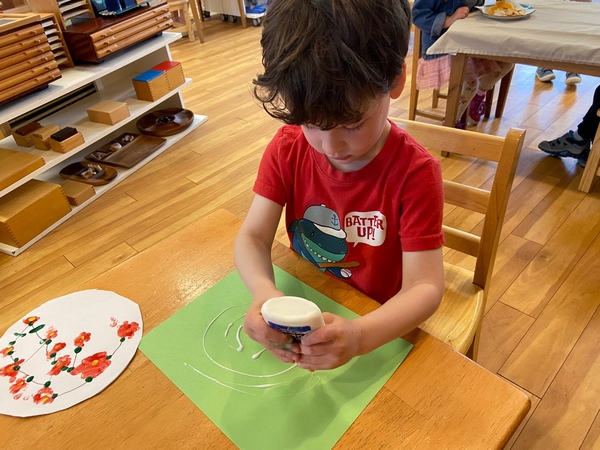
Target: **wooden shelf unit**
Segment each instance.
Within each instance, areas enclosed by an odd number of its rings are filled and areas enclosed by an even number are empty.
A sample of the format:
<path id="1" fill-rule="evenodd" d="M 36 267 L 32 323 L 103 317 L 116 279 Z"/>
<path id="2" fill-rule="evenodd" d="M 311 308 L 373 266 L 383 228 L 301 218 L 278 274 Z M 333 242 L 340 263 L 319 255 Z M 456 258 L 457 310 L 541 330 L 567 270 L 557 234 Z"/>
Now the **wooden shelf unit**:
<path id="1" fill-rule="evenodd" d="M 8 104 L 0 110 L 0 124 L 6 124 L 28 113 L 33 109 L 46 105 L 91 83 L 95 86 L 96 92 L 79 100 L 40 120 L 41 125 L 55 124 L 60 127 L 71 126 L 83 134 L 85 142 L 67 153 L 40 150 L 18 146 L 12 136 L 0 140 L 0 147 L 29 153 L 41 156 L 45 162 L 43 166 L 0 191 L 0 198 L 32 179 L 47 181 L 58 183 L 62 181 L 58 173 L 62 168 L 72 163 L 84 160 L 85 156 L 125 132 L 138 132 L 135 124 L 140 117 L 150 112 L 168 108 L 185 108 L 180 90 L 192 82 L 186 78 L 186 83 L 153 102 L 137 100 L 131 78 L 166 60 L 171 60 L 169 44 L 180 38 L 180 33 L 165 33 L 123 51 L 99 65 L 95 64 L 80 65 L 64 70 L 62 78 L 53 83 L 45 90 Z M 0 243 L 0 252 L 15 256 L 21 253 L 59 225 L 107 191 L 156 157 L 208 119 L 205 115 L 195 115 L 193 124 L 181 133 L 166 138 L 167 142 L 155 152 L 130 169 L 117 168 L 118 174 L 116 179 L 104 186 L 96 186 L 96 195 L 78 206 L 73 207 L 71 212 L 21 247 L 15 247 Z M 127 103 L 130 113 L 128 118 L 114 125 L 106 125 L 88 121 L 87 108 L 103 100 L 113 100 Z"/>
<path id="2" fill-rule="evenodd" d="M 59 69 L 63 69 L 75 66 L 74 65 L 66 43 L 58 20 L 55 14 L 51 13 L 38 13 L 42 20 L 42 25 L 55 59 L 58 64 Z"/>
<path id="3" fill-rule="evenodd" d="M 72 19 L 78 17 L 94 17 L 94 12 L 90 0 L 29 0 L 29 4 L 33 12 L 40 13 L 53 13 L 57 19 L 60 28 L 64 31 Z"/>

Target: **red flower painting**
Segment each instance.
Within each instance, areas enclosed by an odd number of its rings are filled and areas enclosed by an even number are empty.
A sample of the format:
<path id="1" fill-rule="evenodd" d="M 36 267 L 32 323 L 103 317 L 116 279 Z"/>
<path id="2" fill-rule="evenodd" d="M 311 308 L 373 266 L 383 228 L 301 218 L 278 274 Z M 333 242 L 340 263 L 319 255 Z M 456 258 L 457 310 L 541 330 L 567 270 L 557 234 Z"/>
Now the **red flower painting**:
<path id="1" fill-rule="evenodd" d="M 71 363 L 71 358 L 68 354 L 58 358 L 56 362 L 48 373 L 48 375 L 56 376 L 57 375 L 62 371 L 63 367 L 67 367 L 68 368 Z"/>
<path id="2" fill-rule="evenodd" d="M 55 329 L 51 327 L 46 334 L 46 339 L 49 340 L 56 338 L 58 335 L 58 331 Z"/>
<path id="3" fill-rule="evenodd" d="M 24 359 L 21 359 L 16 362 L 14 362 L 1 368 L 0 369 L 0 375 L 3 376 L 12 377 L 10 378 L 16 377 L 19 373 L 18 371 L 20 366 L 24 361 Z"/>
<path id="4" fill-rule="evenodd" d="M 53 402 L 56 396 L 53 391 L 50 387 L 45 387 L 41 389 L 33 396 L 33 402 L 37 404 L 49 404 Z"/>
<path id="5" fill-rule="evenodd" d="M 36 322 L 41 318 L 37 316 L 31 316 L 24 319 L 23 318 L 23 323 L 28 324 L 26 325 L 31 325 Z"/>
<path id="6" fill-rule="evenodd" d="M 9 390 L 12 395 L 17 394 L 19 391 L 27 386 L 27 382 L 26 382 L 25 378 L 19 378 L 10 386 Z"/>
<path id="7" fill-rule="evenodd" d="M 75 368 L 71 373 L 71 375 L 77 375 L 81 374 L 81 378 L 84 379 L 89 378 L 87 377 L 95 378 L 102 373 L 112 363 L 107 357 L 107 352 L 103 351 L 94 354 L 83 359 L 80 365 Z"/>
<path id="8" fill-rule="evenodd" d="M 89 341 L 91 337 L 91 333 L 83 332 L 81 332 L 78 337 L 74 340 L 74 344 L 78 347 L 83 347 L 85 343 Z"/>
<path id="9" fill-rule="evenodd" d="M 47 359 L 51 359 L 55 354 L 66 347 L 66 343 L 58 343 L 53 346 L 52 350 L 51 350 L 46 353 Z"/>
<path id="10" fill-rule="evenodd" d="M 0 377 L 3 381 L 3 389 L 7 389 L 13 400 L 38 405 L 35 409 L 51 404 L 58 398 L 83 389 L 97 378 L 102 376 L 112 364 L 112 359 L 122 346 L 127 346 L 126 341 L 139 334 L 141 321 L 120 321 L 112 316 L 105 329 L 107 332 L 98 331 L 98 327 L 91 326 L 87 331 L 78 331 L 65 338 L 66 331 L 61 330 L 64 339 L 54 341 L 59 335 L 59 330 L 44 321 L 44 314 L 28 316 L 20 321 L 26 326 L 18 324 L 20 328 L 8 335 L 8 341 L 0 343 L 0 361 L 5 361 L 0 368 Z M 105 346 L 98 344 L 104 340 L 111 349 L 99 351 Z M 90 344 L 92 333 L 100 340 Z M 120 366 L 117 360 L 115 367 Z"/>
<path id="11" fill-rule="evenodd" d="M 128 321 L 124 321 L 122 325 L 118 328 L 117 333 L 120 338 L 127 338 L 131 339 L 135 333 L 139 330 L 139 324 L 135 322 L 133 322 L 129 323 Z"/>

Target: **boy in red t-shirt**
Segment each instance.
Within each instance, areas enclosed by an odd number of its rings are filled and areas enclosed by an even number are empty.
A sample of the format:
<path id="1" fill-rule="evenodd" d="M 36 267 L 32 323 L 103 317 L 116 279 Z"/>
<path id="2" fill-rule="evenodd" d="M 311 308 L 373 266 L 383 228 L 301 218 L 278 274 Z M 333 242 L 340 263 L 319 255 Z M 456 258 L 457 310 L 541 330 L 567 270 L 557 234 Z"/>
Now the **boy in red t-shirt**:
<path id="1" fill-rule="evenodd" d="M 406 81 L 405 61 L 410 35 L 410 7 L 407 0 L 359 0 L 351 2 L 339 0 L 271 0 L 266 17 L 262 38 L 264 73 L 254 80 L 256 97 L 270 115 L 285 123 L 267 147 L 262 159 L 254 188 L 255 196 L 235 243 L 235 261 L 240 275 L 254 298 L 245 317 L 245 332 L 281 360 L 311 370 L 335 368 L 409 332 L 433 314 L 442 298 L 444 283 L 442 256 L 443 235 L 442 231 L 443 193 L 439 162 L 403 131 L 387 119 L 390 101 L 400 96 Z M 299 343 L 266 325 L 261 315 L 261 306 L 267 299 L 284 295 L 275 285 L 270 250 L 284 206 L 291 247 L 319 269 L 345 281 L 381 303 L 380 308 L 360 318 L 350 320 L 324 312 L 325 326 L 307 335 Z"/>

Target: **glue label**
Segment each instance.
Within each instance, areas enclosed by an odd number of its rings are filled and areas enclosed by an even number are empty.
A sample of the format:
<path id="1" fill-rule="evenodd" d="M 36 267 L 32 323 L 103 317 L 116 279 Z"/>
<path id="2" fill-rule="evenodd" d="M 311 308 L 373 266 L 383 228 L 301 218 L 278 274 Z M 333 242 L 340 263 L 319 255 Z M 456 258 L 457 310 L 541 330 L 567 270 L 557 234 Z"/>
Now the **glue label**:
<path id="1" fill-rule="evenodd" d="M 264 319 L 269 326 L 279 331 L 290 335 L 299 340 L 306 334 L 324 325 L 324 322 L 321 311 L 317 305 L 311 301 L 300 297 L 287 296 L 273 298 L 266 301 L 261 308 L 261 312 Z"/>

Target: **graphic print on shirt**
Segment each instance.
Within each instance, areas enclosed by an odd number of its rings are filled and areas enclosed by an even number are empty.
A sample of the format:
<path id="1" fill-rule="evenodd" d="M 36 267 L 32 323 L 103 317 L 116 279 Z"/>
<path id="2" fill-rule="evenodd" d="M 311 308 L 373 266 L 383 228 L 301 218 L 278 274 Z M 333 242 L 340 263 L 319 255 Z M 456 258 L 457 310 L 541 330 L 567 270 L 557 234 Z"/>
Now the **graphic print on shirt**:
<path id="1" fill-rule="evenodd" d="M 344 221 L 346 232 L 342 227 L 342 223 L 337 213 L 324 205 L 313 205 L 306 209 L 301 219 L 293 221 L 288 230 L 292 235 L 292 246 L 296 252 L 318 267 L 324 272 L 328 272 L 340 278 L 349 278 L 353 275 L 350 269 L 360 266 L 359 261 L 343 261 L 348 252 L 348 243 L 352 242 L 356 245 L 363 243 L 373 246 L 380 246 L 385 240 L 385 218 L 378 212 L 353 212 L 346 215 Z"/>

